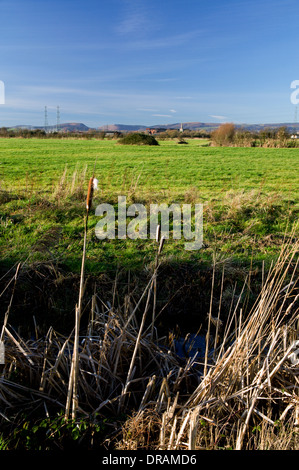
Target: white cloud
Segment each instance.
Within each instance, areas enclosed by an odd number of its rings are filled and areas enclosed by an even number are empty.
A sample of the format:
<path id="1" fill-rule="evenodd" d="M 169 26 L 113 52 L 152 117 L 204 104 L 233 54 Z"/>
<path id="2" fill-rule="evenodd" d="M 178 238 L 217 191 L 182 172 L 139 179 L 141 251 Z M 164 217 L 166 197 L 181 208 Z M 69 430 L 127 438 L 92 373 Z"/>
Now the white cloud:
<path id="1" fill-rule="evenodd" d="M 157 109 L 147 108 L 138 108 L 135 110 L 139 111 L 150 112 L 158 112 L 158 111 Z"/>
<path id="2" fill-rule="evenodd" d="M 209 116 L 218 120 L 224 120 L 228 118 L 226 116 L 218 115 L 209 115 Z"/>
<path id="3" fill-rule="evenodd" d="M 124 44 L 124 47 L 129 50 L 144 50 L 153 49 L 172 48 L 182 46 L 188 43 L 193 41 L 201 35 L 202 35 L 202 30 L 196 30 L 185 33 L 181 33 L 170 36 L 165 37 L 156 37 L 142 40 L 138 39 L 133 41 L 129 41 Z"/>

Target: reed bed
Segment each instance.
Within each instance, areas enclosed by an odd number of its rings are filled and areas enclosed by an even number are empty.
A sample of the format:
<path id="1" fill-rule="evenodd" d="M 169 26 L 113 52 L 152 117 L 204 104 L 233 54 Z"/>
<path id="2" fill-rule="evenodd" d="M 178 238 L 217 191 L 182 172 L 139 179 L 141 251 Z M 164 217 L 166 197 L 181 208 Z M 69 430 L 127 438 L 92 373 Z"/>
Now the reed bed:
<path id="1" fill-rule="evenodd" d="M 279 259 L 269 272 L 253 309 L 244 318 L 239 304 L 228 318 L 217 348 L 206 349 L 205 355 L 183 358 L 179 357 L 169 337 L 160 337 L 154 323 L 156 316 L 152 315 L 158 262 L 141 297 L 135 304 L 126 298 L 122 309 L 116 309 L 95 294 L 90 301 L 90 315 L 86 330 L 76 339 L 73 330 L 67 338 L 50 328 L 45 337 L 24 341 L 8 323 L 7 318 L 3 326 L 2 337 L 5 343 L 5 364 L 0 383 L 1 421 L 10 422 L 13 414 L 25 409 L 32 410 L 39 406 L 45 415 L 64 410 L 65 420 L 69 419 L 68 411 L 69 386 L 75 347 L 78 346 L 78 372 L 76 376 L 76 418 L 92 420 L 97 417 L 126 415 L 126 421 L 114 429 L 113 446 L 119 449 L 135 449 L 142 448 L 174 450 L 185 449 L 191 450 L 221 448 L 245 449 L 256 448 L 272 448 L 279 445 L 298 449 L 299 401 L 299 382 L 297 356 L 298 350 L 298 273 L 298 244 L 284 246 Z"/>
<path id="2" fill-rule="evenodd" d="M 280 258 L 270 271 L 255 306 L 246 318 L 242 318 L 242 309 L 234 311 L 227 325 L 227 330 L 217 351 L 213 352 L 213 360 L 209 359 L 209 366 L 198 386 L 180 406 L 176 406 L 176 413 L 166 410 L 161 421 L 168 424 L 161 434 L 160 448 L 169 449 L 181 449 L 216 448 L 222 445 L 238 450 L 252 448 L 276 448 L 275 441 L 281 439 L 281 429 L 286 432 L 282 426 L 287 421 L 289 426 L 284 445 L 288 441 L 291 448 L 298 448 L 299 405 L 298 384 L 298 332 L 299 322 L 298 318 L 299 294 L 293 287 L 298 281 L 298 260 L 294 262 L 298 247 L 298 243 L 293 246 L 288 245 L 282 249 Z M 252 432 L 262 435 L 261 428 L 266 425 L 271 427 L 272 440 L 263 447 L 265 438 L 259 442 Z M 291 281 L 285 285 L 286 275 L 292 265 Z M 233 332 L 229 327 L 229 323 L 235 321 L 236 325 Z"/>

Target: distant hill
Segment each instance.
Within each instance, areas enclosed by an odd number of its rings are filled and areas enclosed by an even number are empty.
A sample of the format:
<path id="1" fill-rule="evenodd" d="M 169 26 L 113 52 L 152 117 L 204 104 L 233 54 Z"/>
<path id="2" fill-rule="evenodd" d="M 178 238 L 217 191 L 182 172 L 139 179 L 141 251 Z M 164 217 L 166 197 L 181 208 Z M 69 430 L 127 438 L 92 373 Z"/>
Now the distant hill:
<path id="1" fill-rule="evenodd" d="M 86 132 L 93 128 L 90 128 L 84 124 L 82 123 L 62 123 L 64 124 L 59 124 L 58 129 L 59 130 L 65 132 Z M 48 131 L 55 131 L 57 127 L 56 125 L 46 126 L 46 128 L 43 126 L 21 125 L 18 125 L 13 127 L 15 128 L 13 129 L 28 129 L 32 130 L 39 129 L 45 129 Z"/>
<path id="2" fill-rule="evenodd" d="M 182 124 L 184 130 L 204 130 L 210 132 L 219 127 L 221 123 L 191 122 L 186 122 L 184 123 L 160 124 L 149 126 L 134 124 L 136 125 L 118 124 L 112 124 L 101 126 L 97 128 L 91 128 L 82 123 L 65 123 L 58 126 L 58 131 L 69 132 L 86 132 L 90 130 L 95 130 L 109 132 L 135 132 L 137 131 L 142 132 L 149 128 L 162 130 L 173 129 L 180 129 Z M 295 129 L 299 132 L 299 123 L 276 123 L 254 124 L 235 124 L 236 128 L 241 128 L 249 130 L 253 132 L 258 132 L 263 129 L 268 128 L 276 129 L 280 127 L 286 127 L 289 132 L 293 132 Z M 44 129 L 43 126 L 19 125 L 14 127 L 14 129 Z M 47 131 L 56 131 L 56 125 L 47 126 Z"/>
<path id="3" fill-rule="evenodd" d="M 160 124 L 149 126 L 141 125 L 135 124 L 137 125 L 129 125 L 117 124 L 102 126 L 97 129 L 99 130 L 109 132 L 135 132 L 139 131 L 141 132 L 147 129 L 157 129 L 162 130 L 177 129 L 181 129 L 181 123 L 174 123 L 172 124 Z M 183 123 L 183 129 L 197 130 L 202 129 L 211 130 L 216 129 L 220 125 L 217 123 L 211 123 L 191 122 Z"/>
<path id="4" fill-rule="evenodd" d="M 168 124 L 163 126 L 157 125 L 159 126 L 151 126 L 154 128 L 158 128 L 163 127 L 166 129 L 180 129 L 182 125 L 183 129 L 195 130 L 205 130 L 216 129 L 221 124 L 217 123 L 213 123 L 195 122 L 188 122 L 184 123 L 178 123 Z"/>
<path id="5" fill-rule="evenodd" d="M 174 123 L 161 125 L 161 124 L 154 125 L 150 126 L 138 125 L 129 125 L 117 124 L 102 126 L 97 129 L 108 132 L 113 132 L 117 131 L 121 132 L 136 131 L 144 131 L 149 128 L 152 129 L 180 129 L 182 124 L 184 130 L 202 130 L 211 131 L 218 128 L 222 123 L 193 122 L 186 122 L 184 123 Z M 236 128 L 243 128 L 248 130 L 257 132 L 263 129 L 268 128 L 276 129 L 282 127 L 286 127 L 289 131 L 293 131 L 295 129 L 299 130 L 299 123 L 276 123 L 254 124 L 245 124 L 235 124 Z"/>
<path id="6" fill-rule="evenodd" d="M 299 131 L 299 123 L 268 123 L 264 124 L 250 124 L 236 125 L 237 128 L 242 128 L 246 129 L 250 131 L 254 131 L 258 132 L 263 129 L 278 129 L 282 127 L 284 127 L 289 131 L 291 132 L 295 130 Z"/>
<path id="7" fill-rule="evenodd" d="M 118 132 L 124 131 L 129 132 L 140 131 L 144 131 L 150 126 L 138 125 L 134 125 L 114 124 L 109 124 L 111 125 L 107 125 L 101 126 L 98 128 L 98 130 L 108 132 L 115 132 L 120 131 Z"/>
<path id="8" fill-rule="evenodd" d="M 218 128 L 222 124 L 220 123 L 193 122 L 188 122 L 184 123 L 179 123 L 169 124 L 162 126 L 159 125 L 151 126 L 151 128 L 158 128 L 162 127 L 166 129 L 180 129 L 182 124 L 183 129 L 196 130 L 202 130 L 211 131 Z M 277 129 L 281 127 L 286 127 L 289 131 L 293 131 L 295 129 L 299 130 L 299 123 L 293 124 L 295 123 L 276 123 L 254 124 L 249 124 L 243 123 L 245 124 L 235 124 L 235 128 L 242 128 L 247 130 L 259 132 L 260 130 L 268 128 Z"/>
<path id="9" fill-rule="evenodd" d="M 85 132 L 91 129 L 84 124 L 82 123 L 64 123 L 66 124 L 61 124 L 58 126 L 59 130 L 73 132 Z M 56 130 L 56 126 L 51 126 L 54 127 Z"/>

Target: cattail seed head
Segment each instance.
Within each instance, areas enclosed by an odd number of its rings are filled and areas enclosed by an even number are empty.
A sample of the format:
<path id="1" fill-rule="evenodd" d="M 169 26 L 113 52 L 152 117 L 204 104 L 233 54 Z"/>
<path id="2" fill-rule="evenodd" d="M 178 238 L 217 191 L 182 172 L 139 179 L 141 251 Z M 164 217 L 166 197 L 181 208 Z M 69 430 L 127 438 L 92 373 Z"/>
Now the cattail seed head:
<path id="1" fill-rule="evenodd" d="M 86 203 L 86 207 L 87 211 L 89 211 L 91 207 L 92 203 L 93 191 L 94 187 L 93 186 L 93 182 L 94 178 L 92 176 L 89 181 L 87 197 Z"/>

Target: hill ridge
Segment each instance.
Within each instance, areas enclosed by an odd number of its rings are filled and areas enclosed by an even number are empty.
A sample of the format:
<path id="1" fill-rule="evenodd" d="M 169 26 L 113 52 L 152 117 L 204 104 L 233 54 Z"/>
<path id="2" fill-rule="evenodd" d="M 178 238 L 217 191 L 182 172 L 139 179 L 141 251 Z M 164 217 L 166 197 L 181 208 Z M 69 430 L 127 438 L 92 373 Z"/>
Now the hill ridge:
<path id="1" fill-rule="evenodd" d="M 182 127 L 186 130 L 202 130 L 211 131 L 218 128 L 223 123 L 191 121 L 190 122 L 163 124 L 157 124 L 149 126 L 136 124 L 110 124 L 97 127 L 90 127 L 82 123 L 71 122 L 59 124 L 58 126 L 52 125 L 46 127 L 42 126 L 22 125 L 13 126 L 13 129 L 29 129 L 33 130 L 40 129 L 45 129 L 49 131 L 55 131 L 58 127 L 58 130 L 66 132 L 87 132 L 90 130 L 95 130 L 107 132 L 129 132 L 144 131 L 147 129 L 156 129 L 165 130 L 174 129 L 178 130 Z M 290 132 L 295 131 L 299 131 L 299 123 L 282 123 L 246 124 L 235 124 L 236 128 L 242 128 L 248 130 L 257 132 L 263 129 L 268 128 L 277 129 L 281 127 L 286 127 Z"/>

